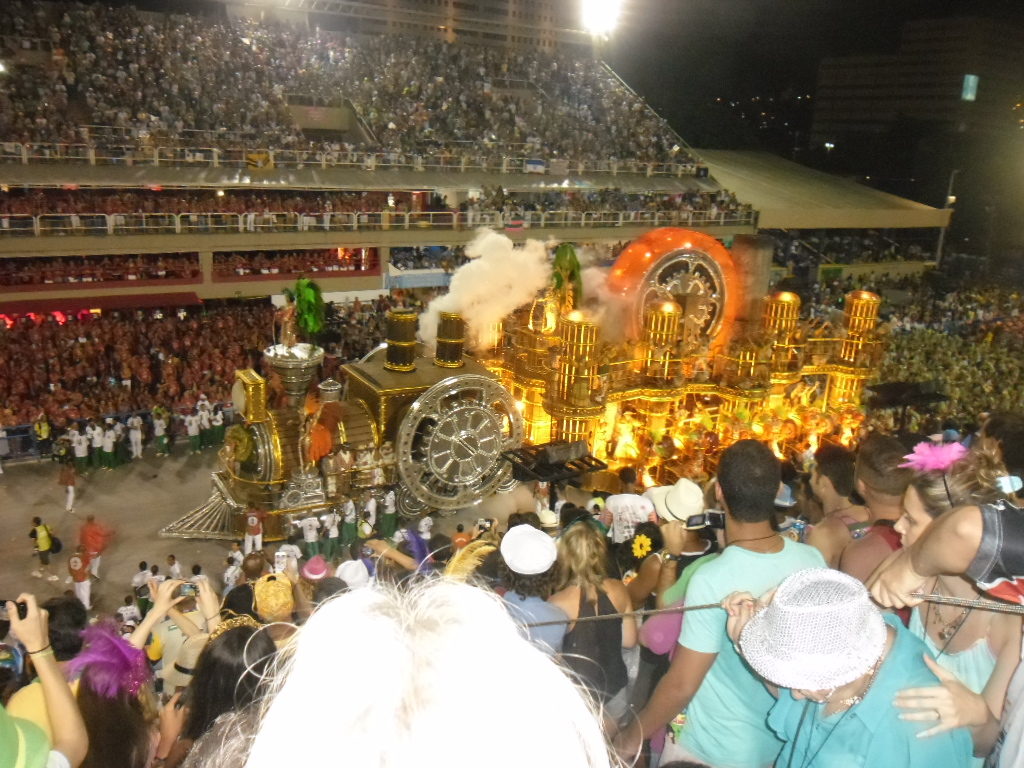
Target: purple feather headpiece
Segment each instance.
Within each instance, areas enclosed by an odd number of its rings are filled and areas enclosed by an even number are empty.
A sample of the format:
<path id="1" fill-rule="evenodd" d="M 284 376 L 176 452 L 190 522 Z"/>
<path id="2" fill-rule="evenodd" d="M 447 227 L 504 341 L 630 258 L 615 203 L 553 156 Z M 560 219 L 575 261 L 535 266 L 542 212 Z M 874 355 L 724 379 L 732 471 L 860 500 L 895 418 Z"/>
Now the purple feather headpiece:
<path id="1" fill-rule="evenodd" d="M 921 442 L 914 446 L 913 452 L 903 457 L 906 461 L 899 466 L 903 468 L 909 468 L 920 472 L 935 471 L 946 472 L 969 452 L 962 444 L 957 442 L 942 444 L 937 444 L 929 442 Z"/>
<path id="2" fill-rule="evenodd" d="M 405 540 L 409 548 L 411 557 L 417 562 L 417 570 L 421 570 L 429 565 L 431 554 L 428 543 L 423 537 L 419 535 L 418 531 L 410 525 L 407 529 L 407 534 Z"/>
<path id="3" fill-rule="evenodd" d="M 70 677 L 81 676 L 93 691 L 104 698 L 113 699 L 123 695 L 136 696 L 151 677 L 151 671 L 145 653 L 120 636 L 112 622 L 103 622 L 85 629 L 82 634 L 85 645 L 84 650 L 68 663 L 68 669 Z"/>

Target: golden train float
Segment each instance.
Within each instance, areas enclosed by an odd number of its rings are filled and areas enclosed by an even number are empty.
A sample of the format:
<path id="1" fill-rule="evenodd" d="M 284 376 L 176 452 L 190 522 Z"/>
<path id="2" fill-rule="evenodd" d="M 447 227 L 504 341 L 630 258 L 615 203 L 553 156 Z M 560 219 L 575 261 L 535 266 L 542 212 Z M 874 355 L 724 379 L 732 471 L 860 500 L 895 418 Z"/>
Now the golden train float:
<path id="1" fill-rule="evenodd" d="M 251 369 L 237 372 L 233 406 L 236 416 L 212 480 L 210 500 L 160 532 L 173 537 L 239 538 L 250 505 L 269 511 L 264 538 L 284 538 L 295 520 L 333 508 L 374 515 L 378 499 L 388 512 L 414 517 L 463 509 L 516 485 L 507 454 L 524 445 L 584 441 L 605 470 L 586 475 L 583 482 L 595 490 L 617 491 L 616 468 L 633 465 L 646 485 L 669 484 L 683 476 L 699 479 L 711 472 L 723 447 L 748 436 L 768 443 L 780 458 L 808 452 L 826 435 L 850 443 L 862 418 L 860 401 L 865 382 L 875 375 L 883 349 L 878 295 L 857 290 L 847 295 L 841 321 L 801 321 L 799 296 L 788 292 L 767 293 L 773 242 L 762 236 L 736 236 L 730 249 L 707 234 L 676 228 L 655 229 L 629 244 L 609 268 L 582 267 L 569 244 L 555 250 L 535 241 L 515 247 L 507 237 L 484 230 L 466 250 L 471 260 L 454 274 L 448 294 L 435 300 L 421 317 L 406 309 L 389 312 L 387 343 L 344 369 L 345 386 L 331 379 L 314 385 L 324 351 L 282 331 L 282 341 L 263 353 L 270 381 Z"/>

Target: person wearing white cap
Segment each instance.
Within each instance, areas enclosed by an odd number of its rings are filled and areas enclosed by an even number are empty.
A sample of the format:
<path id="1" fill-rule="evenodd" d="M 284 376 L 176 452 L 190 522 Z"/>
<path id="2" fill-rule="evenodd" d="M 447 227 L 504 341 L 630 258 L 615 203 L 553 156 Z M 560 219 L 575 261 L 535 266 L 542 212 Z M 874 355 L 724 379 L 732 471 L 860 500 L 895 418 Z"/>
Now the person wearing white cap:
<path id="1" fill-rule="evenodd" d="M 568 617 L 561 609 L 547 602 L 555 586 L 557 549 L 553 538 L 530 525 L 519 525 L 510 529 L 501 540 L 500 551 L 504 566 L 503 581 L 508 590 L 504 596 L 511 616 L 522 624 L 525 636 L 547 653 L 554 654 L 562 651 L 562 643 L 568 624 Z M 556 621 L 566 623 L 532 627 L 526 625 Z"/>
<path id="2" fill-rule="evenodd" d="M 672 722 L 672 738 L 666 741 L 661 761 L 689 760 L 725 768 L 763 768 L 773 763 L 783 744 L 764 722 L 774 700 L 742 660 L 727 637 L 724 611 L 702 610 L 685 615 L 676 652 L 669 669 L 636 719 L 621 731 L 615 742 L 620 756 L 629 760 L 639 752 L 642 741 Z M 753 440 L 741 440 L 726 449 L 721 456 L 716 487 L 717 502 L 725 510 L 725 551 L 693 573 L 684 598 L 687 605 L 719 603 L 729 594 L 739 590 L 761 595 L 798 570 L 825 565 L 818 550 L 779 536 L 772 528 L 774 501 L 780 481 L 780 463 L 766 445 Z"/>
<path id="3" fill-rule="evenodd" d="M 768 685 L 776 700 L 768 716 L 768 725 L 786 743 L 774 765 L 814 768 L 896 765 L 911 768 L 967 768 L 973 750 L 969 731 L 963 727 L 924 739 L 918 738 L 928 727 L 900 717 L 893 698 L 906 686 L 933 686 L 939 681 L 924 657 L 931 657 L 922 641 L 905 630 L 897 616 L 879 612 L 861 581 L 841 572 L 817 567 L 793 573 L 759 603 L 748 593 L 731 594 L 722 605 L 729 615 L 727 632 L 746 662 Z"/>

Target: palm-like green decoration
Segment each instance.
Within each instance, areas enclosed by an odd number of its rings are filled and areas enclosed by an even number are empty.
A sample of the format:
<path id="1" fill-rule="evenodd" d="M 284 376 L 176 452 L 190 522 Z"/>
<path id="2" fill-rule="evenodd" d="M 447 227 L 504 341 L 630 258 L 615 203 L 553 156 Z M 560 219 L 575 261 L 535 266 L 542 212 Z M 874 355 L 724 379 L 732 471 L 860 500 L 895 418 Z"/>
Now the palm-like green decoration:
<path id="1" fill-rule="evenodd" d="M 574 246 L 570 243 L 561 243 L 556 250 L 553 267 L 553 283 L 563 309 L 568 310 L 575 309 L 582 301 L 583 287 L 582 289 L 581 267 Z"/>
<path id="2" fill-rule="evenodd" d="M 295 303 L 296 317 L 296 323 L 308 340 L 312 341 L 313 337 L 323 329 L 325 318 L 325 306 L 322 296 L 322 291 L 316 282 L 301 276 L 295 283 L 294 290 L 285 288 L 283 292 L 287 300 Z"/>

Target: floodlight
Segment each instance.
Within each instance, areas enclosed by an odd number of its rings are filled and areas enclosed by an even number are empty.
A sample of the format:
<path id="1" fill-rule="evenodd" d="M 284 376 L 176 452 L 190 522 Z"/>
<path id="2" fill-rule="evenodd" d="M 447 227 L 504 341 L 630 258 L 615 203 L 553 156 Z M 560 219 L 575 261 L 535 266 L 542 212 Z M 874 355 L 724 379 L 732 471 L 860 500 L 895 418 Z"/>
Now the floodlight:
<path id="1" fill-rule="evenodd" d="M 624 0 L 582 0 L 582 21 L 583 27 L 587 32 L 596 37 L 607 37 L 615 29 L 620 17 Z"/>

